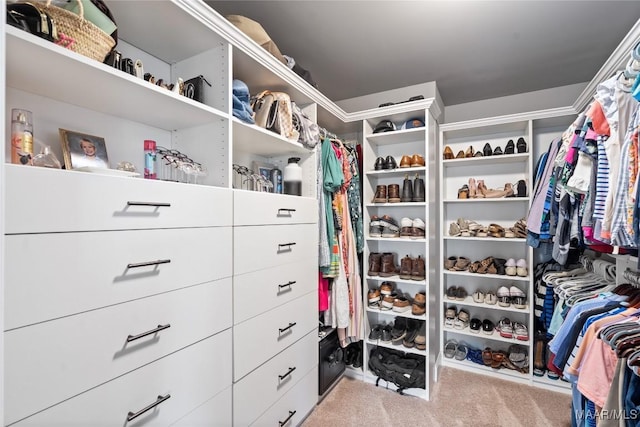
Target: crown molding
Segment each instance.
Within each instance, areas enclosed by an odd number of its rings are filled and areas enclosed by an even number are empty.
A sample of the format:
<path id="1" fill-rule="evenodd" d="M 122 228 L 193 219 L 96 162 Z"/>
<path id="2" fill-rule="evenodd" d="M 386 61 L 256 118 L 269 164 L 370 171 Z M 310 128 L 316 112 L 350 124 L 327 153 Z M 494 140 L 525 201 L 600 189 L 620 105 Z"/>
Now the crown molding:
<path id="1" fill-rule="evenodd" d="M 617 72 L 623 69 L 630 58 L 630 54 L 640 38 L 640 18 L 634 25 L 614 51 L 586 87 L 573 104 L 576 111 L 583 111 L 586 106 L 590 103 L 597 89 L 597 85 L 614 75 Z"/>
<path id="2" fill-rule="evenodd" d="M 565 116 L 575 116 L 577 113 L 573 106 L 560 107 L 542 110 L 538 110 L 526 112 L 480 119 L 448 123 L 439 126 L 441 132 L 460 130 L 458 129 L 467 129 L 486 126 L 498 125 L 523 121 L 546 119 Z"/>

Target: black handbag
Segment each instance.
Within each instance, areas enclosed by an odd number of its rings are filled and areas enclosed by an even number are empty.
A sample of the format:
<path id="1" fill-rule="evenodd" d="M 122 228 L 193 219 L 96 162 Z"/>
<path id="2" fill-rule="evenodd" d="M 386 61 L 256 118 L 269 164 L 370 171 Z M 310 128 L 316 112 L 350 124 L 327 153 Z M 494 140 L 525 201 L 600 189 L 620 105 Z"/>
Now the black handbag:
<path id="1" fill-rule="evenodd" d="M 203 75 L 199 75 L 184 82 L 184 96 L 199 102 L 204 102 L 204 86 L 205 82 L 210 88 L 212 86 L 206 79 Z"/>
<path id="2" fill-rule="evenodd" d="M 34 5 L 30 3 L 7 3 L 7 24 L 24 30 L 49 41 L 54 41 L 58 39 L 55 23 L 47 13 L 39 9 Z"/>

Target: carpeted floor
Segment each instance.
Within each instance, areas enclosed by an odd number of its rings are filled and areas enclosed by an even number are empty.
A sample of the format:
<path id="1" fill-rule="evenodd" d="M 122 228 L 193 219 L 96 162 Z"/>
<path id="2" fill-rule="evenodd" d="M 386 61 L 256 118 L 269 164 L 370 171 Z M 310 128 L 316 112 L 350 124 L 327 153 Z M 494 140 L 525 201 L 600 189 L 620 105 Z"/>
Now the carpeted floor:
<path id="1" fill-rule="evenodd" d="M 315 409 L 303 423 L 302 427 L 351 426 L 408 426 L 443 427 L 455 426 L 518 427 L 566 427 L 571 425 L 570 418 L 571 399 L 569 395 L 449 368 L 443 368 L 439 382 L 435 385 L 431 395 L 432 399 L 428 402 L 412 396 L 402 396 L 392 391 L 345 376 Z"/>

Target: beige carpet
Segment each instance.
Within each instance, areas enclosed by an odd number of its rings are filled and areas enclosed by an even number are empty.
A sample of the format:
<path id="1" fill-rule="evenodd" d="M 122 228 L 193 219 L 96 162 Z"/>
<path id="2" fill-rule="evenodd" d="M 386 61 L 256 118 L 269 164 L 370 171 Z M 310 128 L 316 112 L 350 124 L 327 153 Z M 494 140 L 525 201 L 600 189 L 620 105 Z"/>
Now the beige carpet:
<path id="1" fill-rule="evenodd" d="M 392 391 L 345 376 L 316 408 L 303 423 L 302 427 L 351 426 L 411 426 L 446 427 L 453 426 L 548 427 L 563 427 L 570 426 L 571 399 L 569 395 L 449 368 L 443 368 L 439 382 L 435 386 L 429 402 L 410 396 L 402 396 Z"/>

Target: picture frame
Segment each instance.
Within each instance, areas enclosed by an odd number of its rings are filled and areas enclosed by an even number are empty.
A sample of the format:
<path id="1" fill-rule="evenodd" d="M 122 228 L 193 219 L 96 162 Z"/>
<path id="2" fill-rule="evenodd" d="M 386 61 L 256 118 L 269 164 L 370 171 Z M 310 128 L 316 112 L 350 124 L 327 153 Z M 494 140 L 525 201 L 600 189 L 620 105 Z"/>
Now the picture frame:
<path id="1" fill-rule="evenodd" d="M 67 170 L 78 169 L 109 169 L 109 164 L 106 145 L 104 138 L 97 136 L 75 131 L 59 128 L 59 130 L 65 167 Z"/>
<path id="2" fill-rule="evenodd" d="M 255 161 L 253 161 L 252 166 L 252 171 L 264 177 L 268 180 L 270 180 L 270 178 L 271 170 L 275 168 L 275 165 L 267 163 Z"/>

